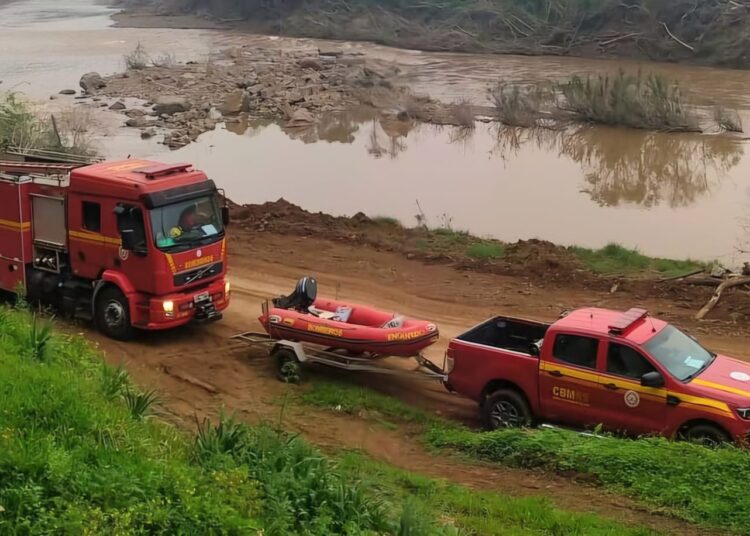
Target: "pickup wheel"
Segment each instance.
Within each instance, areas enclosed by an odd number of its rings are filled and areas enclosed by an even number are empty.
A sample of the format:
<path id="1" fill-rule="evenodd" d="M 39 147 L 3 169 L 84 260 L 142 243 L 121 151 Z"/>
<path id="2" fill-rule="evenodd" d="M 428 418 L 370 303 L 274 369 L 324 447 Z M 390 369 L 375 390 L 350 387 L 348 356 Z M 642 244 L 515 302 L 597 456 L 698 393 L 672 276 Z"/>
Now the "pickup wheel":
<path id="1" fill-rule="evenodd" d="M 122 341 L 126 341 L 131 340 L 134 336 L 134 330 L 131 324 L 130 314 L 128 300 L 118 288 L 110 286 L 102 290 L 96 297 L 95 314 L 95 322 L 98 330 L 110 338 Z"/>
<path id="2" fill-rule="evenodd" d="M 484 425 L 488 430 L 529 426 L 532 422 L 532 414 L 528 404 L 523 396 L 516 391 L 509 389 L 501 389 L 488 396 L 481 408 L 481 414 Z"/>
<path id="3" fill-rule="evenodd" d="M 710 424 L 696 424 L 687 428 L 680 433 L 680 439 L 702 445 L 711 448 L 716 448 L 723 444 L 731 441 L 728 435 L 720 427 Z"/>

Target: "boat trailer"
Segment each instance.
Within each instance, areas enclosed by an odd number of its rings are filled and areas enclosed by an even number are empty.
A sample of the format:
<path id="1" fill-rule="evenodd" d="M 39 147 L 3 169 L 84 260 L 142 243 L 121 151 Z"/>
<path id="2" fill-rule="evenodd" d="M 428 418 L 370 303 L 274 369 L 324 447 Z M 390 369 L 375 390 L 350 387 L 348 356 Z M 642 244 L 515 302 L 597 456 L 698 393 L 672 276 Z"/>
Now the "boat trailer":
<path id="1" fill-rule="evenodd" d="M 420 354 L 413 357 L 417 364 L 416 369 L 406 370 L 387 366 L 383 361 L 392 356 L 380 355 L 354 355 L 329 348 L 325 348 L 314 344 L 273 338 L 265 333 L 247 332 L 232 336 L 231 340 L 252 348 L 266 348 L 275 363 L 279 379 L 286 382 L 297 383 L 301 375 L 301 366 L 305 364 L 316 364 L 349 371 L 366 372 L 394 376 L 435 380 L 445 383 L 448 379 L 445 371 Z"/>

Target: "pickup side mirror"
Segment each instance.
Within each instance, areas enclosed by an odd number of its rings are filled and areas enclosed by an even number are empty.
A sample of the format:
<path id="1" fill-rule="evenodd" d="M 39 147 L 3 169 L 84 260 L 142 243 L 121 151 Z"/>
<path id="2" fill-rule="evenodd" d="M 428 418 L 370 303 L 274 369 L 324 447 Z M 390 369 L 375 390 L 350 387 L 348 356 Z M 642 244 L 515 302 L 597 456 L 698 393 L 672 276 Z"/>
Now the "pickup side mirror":
<path id="1" fill-rule="evenodd" d="M 659 388 L 664 386 L 665 384 L 663 376 L 657 371 L 653 371 L 644 374 L 641 378 L 641 385 L 645 387 Z"/>
<path id="2" fill-rule="evenodd" d="M 221 207 L 221 214 L 222 222 L 224 226 L 228 226 L 230 222 L 230 215 L 229 206 L 225 205 Z"/>
<path id="3" fill-rule="evenodd" d="M 539 357 L 541 354 L 541 350 L 539 344 L 535 342 L 536 343 L 531 343 L 529 346 L 529 354 L 534 357 Z"/>

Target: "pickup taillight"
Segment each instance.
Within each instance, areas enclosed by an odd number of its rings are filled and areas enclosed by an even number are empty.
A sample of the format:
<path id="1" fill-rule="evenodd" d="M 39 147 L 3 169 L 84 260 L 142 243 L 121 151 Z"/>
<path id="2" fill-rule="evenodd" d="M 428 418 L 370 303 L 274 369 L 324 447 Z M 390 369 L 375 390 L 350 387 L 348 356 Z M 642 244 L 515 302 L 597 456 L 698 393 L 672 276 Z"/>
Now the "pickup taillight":
<path id="1" fill-rule="evenodd" d="M 444 372 L 449 375 L 453 370 L 455 362 L 454 361 L 452 348 L 449 347 L 446 352 L 444 362 L 445 360 L 444 367 Z"/>

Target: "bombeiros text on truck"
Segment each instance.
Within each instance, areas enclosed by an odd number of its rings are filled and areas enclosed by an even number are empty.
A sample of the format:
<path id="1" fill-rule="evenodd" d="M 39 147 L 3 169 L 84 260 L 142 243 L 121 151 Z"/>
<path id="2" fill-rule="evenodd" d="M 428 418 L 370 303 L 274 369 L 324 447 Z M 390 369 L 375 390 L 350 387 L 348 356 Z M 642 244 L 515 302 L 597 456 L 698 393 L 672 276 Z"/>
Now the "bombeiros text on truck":
<path id="1" fill-rule="evenodd" d="M 636 436 L 654 434 L 684 438 L 713 444 L 731 440 L 746 445 L 750 439 L 750 367 L 747 363 L 711 352 L 677 328 L 638 309 L 623 312 L 594 308 L 575 310 L 551 324 L 500 316 L 482 323 L 450 342 L 446 355 L 449 389 L 478 401 L 483 420 L 488 428 L 528 425 L 536 421 L 553 422 L 580 428 L 601 425 L 606 429 Z"/>
<path id="2" fill-rule="evenodd" d="M 0 290 L 15 292 L 21 286 L 29 298 L 51 304 L 72 315 L 93 318 L 98 328 L 108 336 L 122 340 L 131 338 L 135 329 L 162 330 L 193 322 L 218 320 L 229 303 L 230 286 L 226 278 L 227 256 L 225 229 L 229 219 L 228 207 L 211 179 L 188 164 L 166 164 L 136 159 L 86 165 L 20 162 L 0 162 Z"/>

